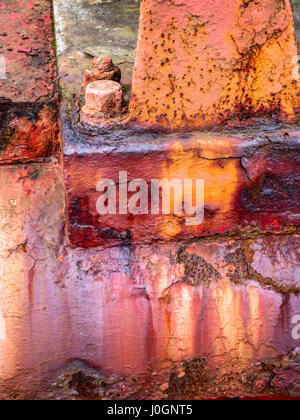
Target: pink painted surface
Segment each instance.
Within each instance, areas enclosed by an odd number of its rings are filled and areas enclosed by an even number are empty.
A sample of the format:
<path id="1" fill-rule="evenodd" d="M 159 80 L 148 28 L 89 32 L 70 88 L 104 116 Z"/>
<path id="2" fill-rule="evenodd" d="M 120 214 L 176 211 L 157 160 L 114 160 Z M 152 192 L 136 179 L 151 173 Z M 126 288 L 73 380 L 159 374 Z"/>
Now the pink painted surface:
<path id="1" fill-rule="evenodd" d="M 293 293 L 286 294 L 279 291 L 299 289 L 299 236 L 270 237 L 247 240 L 202 241 L 183 249 L 177 244 L 117 248 L 106 250 L 69 250 L 62 239 L 64 212 L 61 167 L 37 164 L 25 167 L 6 167 L 0 169 L 1 243 L 0 255 L 1 269 L 0 308 L 2 332 L 0 336 L 0 377 L 6 389 L 15 386 L 24 392 L 53 377 L 58 368 L 65 366 L 70 360 L 82 360 L 108 374 L 126 375 L 142 373 L 150 366 L 158 366 L 168 360 L 179 361 L 201 357 L 206 358 L 210 371 L 238 372 L 253 362 L 283 354 L 299 346 L 300 342 L 292 339 L 292 317 L 300 311 L 300 297 Z M 234 281 L 234 270 L 240 271 Z M 246 268 L 250 274 L 243 277 Z"/>

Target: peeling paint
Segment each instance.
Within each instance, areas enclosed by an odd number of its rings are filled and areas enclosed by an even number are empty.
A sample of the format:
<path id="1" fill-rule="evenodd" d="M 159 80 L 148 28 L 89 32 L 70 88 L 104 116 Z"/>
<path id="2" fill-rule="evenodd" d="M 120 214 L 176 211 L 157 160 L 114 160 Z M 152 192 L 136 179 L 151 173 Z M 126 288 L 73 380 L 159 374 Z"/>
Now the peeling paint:
<path id="1" fill-rule="evenodd" d="M 66 123 L 63 130 L 65 173 L 69 239 L 72 246 L 77 247 L 101 246 L 106 247 L 128 244 L 145 244 L 157 241 L 169 242 L 174 240 L 183 241 L 205 237 L 259 234 L 264 232 L 273 233 L 297 233 L 299 226 L 299 189 L 297 157 L 299 153 L 299 132 L 287 127 L 284 135 L 281 130 L 268 133 L 275 143 L 265 138 L 264 132 L 259 130 L 254 134 L 223 135 L 219 133 L 192 133 L 188 136 L 140 133 L 123 130 L 111 131 L 107 134 L 95 134 L 90 143 L 86 141 L 87 135 L 80 132 L 76 127 L 70 129 Z M 95 206 L 100 195 L 96 190 L 96 186 L 100 179 L 111 179 L 118 185 L 120 169 L 128 172 L 128 180 L 143 179 L 149 184 L 154 179 L 204 180 L 205 207 L 203 223 L 199 226 L 186 226 L 185 215 L 179 216 L 172 211 L 167 215 L 152 215 L 150 209 L 148 214 L 135 216 L 110 214 L 100 217 Z M 183 197 L 179 192 L 174 198 L 174 203 L 183 203 Z"/>
<path id="2" fill-rule="evenodd" d="M 59 60 L 63 81 L 61 114 L 64 166 L 53 158 L 33 163 L 34 155 L 26 156 L 26 165 L 19 154 L 14 155 L 11 165 L 0 165 L 0 399 L 136 399 L 279 398 L 299 398 L 299 340 L 293 336 L 293 319 L 300 309 L 299 246 L 299 205 L 297 185 L 299 138 L 298 129 L 282 124 L 275 125 L 263 120 L 248 122 L 234 121 L 227 125 L 226 132 L 201 133 L 197 132 L 177 133 L 142 132 L 124 127 L 103 132 L 96 129 L 86 129 L 79 124 L 78 115 L 83 68 L 91 61 L 66 32 L 70 43 Z M 128 170 L 131 177 L 193 177 L 199 174 L 207 179 L 206 227 L 187 235 L 178 217 L 132 221 L 99 220 L 93 209 L 95 184 L 103 177 L 110 176 L 121 166 Z M 40 138 L 56 139 L 57 133 L 50 130 L 51 119 L 41 115 L 44 105 L 55 110 L 56 93 L 49 105 L 38 98 L 32 104 L 4 101 L 5 129 L 2 133 L 2 153 L 9 149 L 16 138 L 15 150 L 30 145 L 39 152 Z M 273 13 L 276 21 L 272 26 L 268 15 L 262 20 L 255 18 L 255 33 L 235 40 L 235 53 L 264 44 L 263 29 L 274 43 L 273 28 L 286 33 L 288 26 L 283 12 Z M 79 1 L 67 3 L 77 9 L 108 11 L 108 4 L 97 1 Z M 194 23 L 199 17 L 191 15 L 188 38 L 208 30 L 211 21 L 203 18 L 197 33 Z M 18 53 L 25 61 L 34 62 L 34 48 L 25 42 Z M 114 4 L 137 15 L 136 3 L 127 1 L 111 3 L 111 12 L 115 12 Z M 15 11 L 6 15 L 8 21 L 19 25 L 23 15 Z M 39 7 L 31 0 L 18 0 L 32 12 Z M 41 23 L 49 29 L 51 15 L 46 12 Z M 50 139 L 47 149 L 51 158 L 54 145 Z M 244 21 L 239 24 L 247 29 L 248 23 Z M 50 5 L 43 0 L 40 5 Z"/>

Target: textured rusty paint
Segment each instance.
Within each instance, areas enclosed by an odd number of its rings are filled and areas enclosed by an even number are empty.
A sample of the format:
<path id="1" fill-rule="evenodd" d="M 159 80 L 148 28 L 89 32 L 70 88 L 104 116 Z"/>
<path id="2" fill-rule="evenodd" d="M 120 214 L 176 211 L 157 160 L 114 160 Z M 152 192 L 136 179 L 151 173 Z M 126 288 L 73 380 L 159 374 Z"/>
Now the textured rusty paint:
<path id="1" fill-rule="evenodd" d="M 265 115 L 279 118 L 288 121 L 294 121 L 296 108 L 299 108 L 299 73 L 295 68 L 297 52 L 294 34 L 294 24 L 290 0 L 264 0 L 245 2 L 241 0 L 229 0 L 225 5 L 223 0 L 205 0 L 177 1 L 143 0 L 141 4 L 141 12 L 136 61 L 130 110 L 132 122 L 147 127 L 157 127 L 168 130 L 208 127 L 223 123 L 233 117 L 241 118 Z"/>
<path id="2" fill-rule="evenodd" d="M 121 71 L 118 67 L 114 65 L 111 57 L 102 56 L 94 58 L 92 65 L 92 70 L 85 70 L 84 75 L 83 89 L 86 89 L 87 85 L 95 81 L 104 80 L 111 80 L 115 81 L 119 83 L 121 80 Z"/>
<path id="3" fill-rule="evenodd" d="M 299 171 L 299 132 L 286 130 L 285 136 L 280 133 L 270 134 L 270 139 L 241 135 L 231 136 L 196 134 L 184 139 L 173 136 L 158 136 L 158 143 L 143 145 L 137 140 L 118 142 L 120 148 L 116 151 L 112 144 L 110 152 L 105 143 L 90 149 L 90 154 L 78 153 L 78 144 L 73 144 L 70 154 L 65 156 L 65 174 L 67 193 L 68 228 L 70 244 L 79 247 L 102 246 L 107 247 L 125 244 L 151 243 L 158 240 L 165 241 L 184 240 L 216 235 L 227 235 L 266 232 L 278 233 L 296 231 L 299 226 L 299 208 L 300 196 L 298 175 Z M 112 215 L 100 216 L 96 209 L 96 203 L 101 193 L 96 191 L 96 185 L 102 179 L 111 179 L 118 183 L 119 171 L 128 171 L 128 182 L 133 179 L 144 179 L 148 184 L 153 179 L 205 179 L 205 222 L 199 226 L 187 226 L 185 222 L 186 215 L 152 215 L 149 209 L 149 215 Z M 175 202 L 182 200 L 183 196 L 174 198 Z"/>
<path id="4" fill-rule="evenodd" d="M 11 1 L 7 0 L 1 0 L 0 5 L 0 54 L 6 60 L 6 77 L 0 81 L 0 163 L 30 162 L 43 158 L 47 158 L 55 154 L 58 148 L 58 90 L 56 73 L 54 45 L 51 23 L 51 0 L 43 0 L 39 2 L 28 0 Z"/>
<path id="5" fill-rule="evenodd" d="M 297 386 L 295 380 L 299 374 L 299 355 L 295 352 L 278 358 L 268 360 L 250 365 L 248 369 L 241 370 L 238 374 L 231 373 L 231 375 L 214 372 L 214 377 L 208 368 L 206 359 L 200 357 L 182 362 L 163 362 L 156 368 L 150 367 L 146 375 L 128 376 L 107 375 L 87 364 L 79 361 L 75 361 L 59 371 L 59 375 L 55 387 L 56 394 L 62 399 L 69 399 L 84 400 L 89 399 L 98 400 L 103 398 L 110 399 L 139 399 L 186 400 L 201 399 L 228 400 L 232 398 L 242 400 L 297 400 Z M 222 396 L 223 391 L 227 396 Z M 285 395 L 279 395 L 283 391 Z"/>
<path id="6" fill-rule="evenodd" d="M 280 358 L 300 345 L 291 335 L 292 317 L 299 312 L 299 278 L 297 274 L 299 259 L 299 239 L 298 235 L 260 237 L 249 240 L 202 240 L 183 247 L 175 243 L 170 244 L 108 249 L 73 250 L 68 247 L 63 237 L 64 192 L 61 168 L 51 164 L 0 167 L 1 243 L 0 251 L 1 273 L 0 307 L 6 328 L 6 336 L 0 339 L 1 396 L 13 396 L 12 390 L 17 390 L 19 396 L 51 398 L 61 397 L 72 398 L 72 389 L 96 398 L 101 397 L 101 386 L 95 389 L 88 367 L 80 363 L 73 374 L 67 369 L 70 360 L 77 360 L 94 367 L 93 373 L 106 383 L 107 398 L 127 398 L 137 395 L 142 398 L 174 398 L 197 397 L 201 398 L 277 394 L 297 396 L 297 363 Z M 231 276 L 240 266 L 240 261 L 229 257 L 242 249 L 248 256 L 248 275 Z M 265 376 L 277 367 L 277 373 L 271 375 L 275 383 L 270 387 Z M 200 379 L 202 375 L 211 379 L 202 388 Z M 230 382 L 223 382 L 229 371 L 232 378 Z M 77 381 L 82 385 L 86 374 L 86 388 L 81 389 Z M 268 367 L 264 364 L 264 360 L 270 360 Z M 128 352 L 129 346 L 135 352 Z"/>
<path id="7" fill-rule="evenodd" d="M 84 130 L 78 122 L 78 106 L 68 97 L 69 112 L 62 105 L 62 119 L 69 229 L 78 228 L 72 244 L 95 245 L 105 240 L 104 246 L 124 244 L 114 248 L 71 249 L 65 235 L 65 188 L 61 166 L 50 162 L 0 167 L 0 398 L 129 399 L 235 398 L 286 399 L 299 398 L 299 341 L 292 338 L 293 316 L 300 313 L 299 252 L 299 235 L 295 234 L 299 223 L 299 133 L 281 125 L 277 131 L 269 126 L 260 131 L 235 135 L 190 133 L 183 136 L 121 130 L 99 131 L 95 129 Z M 113 176 L 121 169 L 128 170 L 131 176 L 144 178 L 203 175 L 207 180 L 207 230 L 192 232 L 191 241 L 179 232 L 176 221 L 168 218 L 150 219 L 142 223 L 133 219 L 120 221 L 111 220 L 111 227 L 103 219 L 103 237 L 96 236 L 102 228 L 94 213 L 95 187 L 100 177 Z M 20 126 L 25 134 L 27 129 L 48 132 L 41 122 L 43 106 L 31 107 L 31 116 L 20 120 L 20 111 L 10 112 L 9 124 Z M 224 235 L 234 227 L 245 226 L 244 234 L 252 234 L 243 239 L 237 230 L 235 239 Z M 149 234 L 151 242 L 155 234 L 168 243 L 134 244 L 135 240 L 143 240 Z M 227 126 L 232 129 L 248 126 L 237 121 Z M 204 238 L 215 231 L 214 223 L 219 231 L 215 238 Z M 227 228 L 223 220 L 231 222 Z"/>
<path id="8" fill-rule="evenodd" d="M 6 103 L 0 103 L 0 163 L 3 164 L 19 162 L 29 162 L 43 159 L 55 155 L 59 146 L 58 114 L 57 105 L 50 102 L 42 104 L 30 104 L 30 105 Z"/>

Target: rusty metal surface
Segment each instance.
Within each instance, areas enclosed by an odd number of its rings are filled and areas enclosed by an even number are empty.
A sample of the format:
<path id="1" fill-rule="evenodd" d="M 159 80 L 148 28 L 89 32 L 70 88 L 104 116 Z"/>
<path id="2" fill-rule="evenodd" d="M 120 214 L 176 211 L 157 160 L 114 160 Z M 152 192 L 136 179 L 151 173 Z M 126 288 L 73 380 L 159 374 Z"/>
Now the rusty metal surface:
<path id="1" fill-rule="evenodd" d="M 5 73 L 0 81 L 0 164 L 36 161 L 51 157 L 58 151 L 58 90 L 55 57 L 55 45 L 52 31 L 51 12 L 51 0 L 44 0 L 37 2 L 29 0 L 21 0 L 17 1 L 3 0 L 0 4 L 0 56 L 5 62 Z"/>
<path id="2" fill-rule="evenodd" d="M 81 0 L 74 1 L 70 0 L 53 0 L 56 28 L 57 51 L 59 59 L 61 83 L 69 93 L 77 93 L 80 89 L 84 70 L 89 67 L 93 56 L 105 54 L 112 56 L 115 62 L 121 64 L 124 84 L 131 84 L 132 73 L 135 59 L 135 51 L 138 29 L 140 0 L 112 0 L 108 2 Z M 299 0 L 292 0 L 296 25 L 296 34 L 298 43 L 300 39 L 299 30 L 300 25 L 299 15 L 300 5 Z"/>
<path id="3" fill-rule="evenodd" d="M 61 109 L 65 172 L 60 164 L 52 162 L 0 166 L 0 399 L 40 398 L 53 399 L 187 399 L 247 397 L 264 398 L 299 398 L 300 356 L 300 341 L 292 335 L 294 315 L 300 315 L 299 240 L 299 131 L 284 125 L 269 125 L 262 121 L 259 129 L 252 125 L 244 127 L 237 122 L 227 125 L 226 132 L 166 134 L 119 129 L 109 131 L 83 128 L 78 121 L 78 115 L 83 68 L 90 59 L 82 55 L 79 42 L 62 51 L 59 58 L 63 100 Z M 66 224 L 72 225 L 72 217 L 80 224 L 90 218 L 95 185 L 99 176 L 110 175 L 123 164 L 136 176 L 171 175 L 186 167 L 192 172 L 200 169 L 209 181 L 211 196 L 206 216 L 216 222 L 215 206 L 221 207 L 226 221 L 236 216 L 266 223 L 268 234 L 246 228 L 246 237 L 240 234 L 230 238 L 224 230 L 210 239 L 199 231 L 188 240 L 135 245 L 131 242 L 112 248 L 71 249 L 67 241 Z M 12 116 L 9 120 L 20 129 L 20 138 L 37 141 L 35 133 L 49 132 L 43 107 L 38 100 L 21 120 L 19 104 L 11 104 L 7 110 Z M 96 1 L 53 1 L 63 13 L 57 23 L 70 43 L 77 23 L 85 20 L 87 27 L 91 16 L 82 14 L 79 20 L 72 14 L 70 35 L 66 32 L 68 11 L 90 11 L 93 24 L 100 21 L 94 14 L 100 8 L 115 7 L 115 2 L 104 5 Z M 221 203 L 215 203 L 216 179 L 219 184 L 229 181 Z M 83 197 L 87 204 L 79 213 L 70 211 L 70 202 Z M 75 245 L 97 245 L 88 236 L 75 236 Z M 131 221 L 139 239 L 144 233 L 137 222 Z M 65 180 L 69 213 L 65 212 Z M 35 126 L 28 135 L 27 125 Z M 81 33 L 78 25 L 76 42 Z M 97 220 L 91 231 L 96 232 Z"/>
<path id="4" fill-rule="evenodd" d="M 119 132 L 114 141 L 109 142 L 112 132 L 106 139 L 103 135 L 101 142 L 93 138 L 90 143 L 71 141 L 65 148 L 64 164 L 66 185 L 68 232 L 71 246 L 83 247 L 98 246 L 109 247 L 125 244 L 142 244 L 160 241 L 164 242 L 188 240 L 215 235 L 243 235 L 267 232 L 273 233 L 294 232 L 298 230 L 299 224 L 299 132 L 287 129 L 266 134 L 260 133 L 227 135 L 217 134 L 193 133 L 188 136 L 174 136 L 129 134 Z M 97 211 L 97 201 L 101 194 L 96 190 L 97 183 L 103 179 L 111 179 L 118 185 L 120 171 L 127 171 L 128 183 L 135 179 L 143 179 L 150 185 L 152 180 L 197 179 L 204 180 L 205 192 L 204 223 L 193 226 L 186 226 L 186 214 L 176 215 L 172 209 L 169 215 L 153 214 L 149 203 L 148 214 L 132 215 L 128 211 L 126 215 L 118 214 L 99 215 Z M 175 202 L 183 202 L 182 192 L 174 197 Z M 134 194 L 128 192 L 128 199 Z"/>
<path id="5" fill-rule="evenodd" d="M 0 250 L 1 272 L 0 307 L 1 330 L 0 341 L 0 383 L 1 397 L 77 398 L 71 391 L 77 386 L 76 375 L 69 386 L 70 375 L 69 360 L 77 360 L 77 370 L 88 376 L 91 365 L 107 385 L 107 398 L 200 398 L 273 394 L 299 396 L 297 386 L 298 364 L 291 360 L 291 351 L 299 347 L 300 342 L 292 337 L 293 317 L 299 313 L 299 239 L 298 235 L 258 237 L 252 239 L 202 240 L 183 246 L 176 244 L 141 246 L 129 246 L 110 249 L 71 250 L 65 243 L 63 234 L 64 192 L 61 167 L 50 164 L 0 167 L 1 246 Z M 90 384 L 87 391 L 94 398 L 101 398 L 103 391 Z M 199 379 L 202 374 L 209 378 L 203 388 Z M 223 380 L 230 372 L 230 382 Z M 272 376 L 272 387 L 268 385 Z"/>
<path id="6" fill-rule="evenodd" d="M 58 103 L 53 101 L 45 103 L 22 104 L 16 104 L 8 102 L 4 103 L 0 103 L 0 164 L 6 164 L 24 162 L 42 161 L 56 155 L 59 149 L 58 110 Z"/>
<path id="7" fill-rule="evenodd" d="M 171 131 L 178 129 L 186 130 L 211 127 L 221 124 L 232 118 L 244 118 L 265 115 L 269 117 L 295 122 L 297 109 L 300 105 L 300 90 L 297 54 L 294 32 L 294 24 L 290 0 L 261 0 L 254 2 L 232 0 L 228 2 L 200 0 L 163 2 L 155 0 L 144 0 L 141 4 L 141 16 L 137 48 L 137 52 L 130 105 L 130 112 L 132 123 L 148 128 L 155 127 Z"/>
<path id="8" fill-rule="evenodd" d="M 16 1 L 6 0 L 1 0 L 0 7 L 1 11 L 0 18 L 0 55 L 4 56 L 6 60 L 6 79 L 0 81 L 0 96 L 15 102 L 22 103 L 34 103 L 37 101 L 49 101 L 57 92 L 55 84 L 55 53 L 53 49 L 53 36 L 51 26 L 51 4 L 50 0 L 42 0 L 38 2 L 31 0 L 20 0 Z"/>
<path id="9" fill-rule="evenodd" d="M 95 43 L 95 21 L 107 16 L 107 30 L 103 31 L 98 41 L 100 46 L 110 43 L 115 48 L 115 39 L 109 32 L 109 28 L 114 29 L 116 24 L 108 12 L 115 7 L 114 1 L 111 5 L 95 4 L 91 5 L 86 2 L 78 2 L 69 14 L 71 4 L 55 1 L 55 10 L 58 42 L 60 46 L 59 62 L 63 95 L 61 108 L 63 149 L 67 190 L 68 224 L 69 237 L 71 246 L 113 246 L 130 243 L 147 243 L 154 241 L 184 240 L 208 235 L 237 233 L 240 229 L 245 232 L 282 232 L 297 229 L 299 224 L 297 217 L 299 210 L 297 202 L 298 186 L 296 156 L 299 136 L 292 127 L 263 120 L 250 120 L 243 127 L 243 122 L 229 121 L 225 128 L 226 134 L 198 133 L 168 135 L 157 132 L 149 132 L 118 128 L 110 130 L 91 129 L 79 124 L 78 115 L 83 102 L 81 89 L 83 72 L 78 66 L 87 60 L 84 50 L 88 43 Z M 126 169 L 126 164 L 132 180 L 138 176 L 149 180 L 157 177 L 170 179 L 183 174 L 186 165 L 185 175 L 197 174 L 208 184 L 209 196 L 215 197 L 218 186 L 228 182 L 221 199 L 208 198 L 205 225 L 187 229 L 180 218 L 141 216 L 134 218 L 124 216 L 99 218 L 95 204 L 97 199 L 96 184 L 102 178 L 116 179 L 119 168 Z M 92 36 L 80 39 L 78 35 L 79 31 L 70 21 L 71 16 Z M 133 19 L 134 13 L 126 13 L 119 22 L 120 27 Z M 268 140 L 268 135 L 273 136 L 281 145 L 272 145 L 272 140 Z M 292 143 L 285 134 L 294 130 Z M 234 147 L 229 139 L 235 136 Z M 275 194 L 267 195 L 272 190 Z"/>

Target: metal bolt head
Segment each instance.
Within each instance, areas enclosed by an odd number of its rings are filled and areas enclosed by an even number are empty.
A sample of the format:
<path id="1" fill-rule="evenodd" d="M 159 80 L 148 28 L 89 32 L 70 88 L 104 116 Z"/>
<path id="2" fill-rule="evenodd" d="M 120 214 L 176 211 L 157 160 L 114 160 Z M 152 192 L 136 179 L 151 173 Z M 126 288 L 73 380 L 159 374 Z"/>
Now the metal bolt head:
<path id="1" fill-rule="evenodd" d="M 92 111 L 101 113 L 106 114 L 111 114 L 120 113 L 122 108 L 123 102 L 123 92 L 122 87 L 119 83 L 109 80 L 99 80 L 91 83 L 87 85 L 85 94 L 86 108 Z"/>

